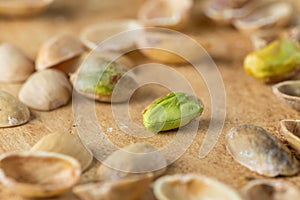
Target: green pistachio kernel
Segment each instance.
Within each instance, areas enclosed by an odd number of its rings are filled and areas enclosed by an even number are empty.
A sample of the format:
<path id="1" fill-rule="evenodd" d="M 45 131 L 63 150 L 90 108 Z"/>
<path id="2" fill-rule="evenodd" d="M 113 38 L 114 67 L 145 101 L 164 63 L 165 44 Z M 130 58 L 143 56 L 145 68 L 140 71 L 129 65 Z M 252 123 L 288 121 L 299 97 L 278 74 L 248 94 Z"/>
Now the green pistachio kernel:
<path id="1" fill-rule="evenodd" d="M 277 40 L 271 43 L 267 46 L 257 51 L 251 53 L 245 58 L 244 63 L 244 67 L 247 73 L 263 81 L 268 82 L 277 82 L 282 80 L 287 79 L 294 75 L 298 71 L 300 64 L 300 45 L 296 42 L 292 41 L 288 39 L 284 39 L 280 40 Z"/>
<path id="2" fill-rule="evenodd" d="M 143 112 L 143 123 L 148 130 L 155 132 L 171 130 L 187 124 L 195 118 L 201 115 L 203 110 L 203 106 L 202 102 L 193 96 L 182 92 L 175 92 L 167 95 L 161 98 L 159 98 L 149 105 Z"/>

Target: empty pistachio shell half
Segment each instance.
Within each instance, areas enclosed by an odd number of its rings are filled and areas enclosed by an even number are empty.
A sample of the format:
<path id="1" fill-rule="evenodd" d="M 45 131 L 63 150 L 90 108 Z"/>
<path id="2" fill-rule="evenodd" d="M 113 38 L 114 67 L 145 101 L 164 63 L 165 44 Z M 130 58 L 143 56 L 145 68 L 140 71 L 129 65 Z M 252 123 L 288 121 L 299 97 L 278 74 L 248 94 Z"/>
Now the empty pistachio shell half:
<path id="1" fill-rule="evenodd" d="M 20 49 L 13 45 L 8 43 L 2 43 L 4 44 L 0 44 L 0 81 L 5 82 L 20 82 L 25 80 L 32 74 L 34 70 L 34 66 L 32 61 L 28 58 L 26 56 Z"/>
<path id="2" fill-rule="evenodd" d="M 154 193 L 157 199 L 160 200 L 207 200 L 205 199 L 214 200 L 242 200 L 238 193 L 229 187 L 218 181 L 202 175 L 194 174 L 178 174 L 176 175 L 166 176 L 162 177 L 155 181 L 154 186 Z"/>
<path id="3" fill-rule="evenodd" d="M 171 63 L 175 64 L 186 63 L 192 61 L 197 61 L 199 58 L 199 46 L 194 43 L 190 42 L 186 42 L 186 37 L 181 35 L 176 32 L 171 32 L 166 30 L 158 29 L 147 29 L 140 32 L 139 36 L 137 37 L 136 42 L 137 46 L 142 53 L 150 59 L 161 62 L 166 63 Z"/>
<path id="4" fill-rule="evenodd" d="M 112 51 L 120 51 L 127 50 L 135 46 L 136 32 L 132 31 L 138 29 L 143 28 L 137 21 L 133 20 L 115 20 L 113 21 L 105 22 L 97 24 L 90 25 L 83 29 L 80 35 L 80 38 L 83 44 L 90 49 L 94 49 L 105 40 L 110 39 L 109 45 L 105 45 L 101 46 L 101 50 Z M 128 32 L 126 31 L 131 31 L 130 33 L 125 33 L 120 37 L 114 38 L 114 36 L 123 32 Z"/>
<path id="5" fill-rule="evenodd" d="M 28 108 L 16 99 L 15 97 L 8 93 L 2 90 L 0 90 L 0 127 L 10 127 L 20 125 L 25 123 L 29 121 L 30 116 L 30 112 Z"/>
<path id="6" fill-rule="evenodd" d="M 19 98 L 21 102 L 30 107 L 34 109 L 46 111 L 52 110 L 67 104 L 71 96 L 72 87 L 69 81 L 64 73 L 60 71 L 53 69 L 49 69 L 34 73 L 29 77 L 22 87 L 19 93 Z"/>
<path id="7" fill-rule="evenodd" d="M 297 187 L 290 183 L 289 182 L 272 180 L 256 180 L 249 182 L 242 190 L 243 195 L 245 198 L 245 200 L 288 200 L 295 199 L 299 198 L 300 194 L 300 192 Z"/>
<path id="8" fill-rule="evenodd" d="M 117 181 L 93 183 L 82 185 L 76 186 L 73 190 L 74 193 L 83 200 L 121 200 L 119 199 L 126 200 L 133 200 L 140 199 L 144 195 L 148 188 L 152 179 L 151 173 L 150 175 L 128 177 L 124 179 L 118 180 Z"/>
<path id="9" fill-rule="evenodd" d="M 273 177 L 281 175 L 286 176 L 290 176 L 296 174 L 299 170 L 299 163 L 295 157 L 291 153 L 288 148 L 284 146 L 281 142 L 265 130 L 262 128 L 254 125 L 246 124 L 235 127 L 230 130 L 226 136 L 226 146 L 227 150 L 231 155 L 237 162 L 251 170 L 256 172 L 259 174 L 270 177 Z"/>
<path id="10" fill-rule="evenodd" d="M 154 26 L 170 28 L 179 28 L 183 26 L 186 22 L 188 19 L 191 12 L 191 9 L 193 5 L 193 1 L 191 0 L 148 0 L 143 4 L 138 13 L 138 19 L 141 21 L 143 25 L 152 27 Z"/>
<path id="11" fill-rule="evenodd" d="M 132 74 L 124 74 L 128 71 L 126 70 L 128 62 L 127 62 L 125 57 L 119 60 L 113 60 L 110 54 L 104 54 L 93 54 L 90 56 L 88 56 L 75 73 L 71 75 L 70 79 L 76 91 L 86 97 L 100 101 L 107 102 L 120 102 L 128 100 L 130 97 L 130 93 L 131 89 L 136 87 L 136 83 Z M 112 100 L 112 94 L 116 88 L 117 96 L 116 94 Z M 118 83 L 118 89 L 114 86 Z"/>
<path id="12" fill-rule="evenodd" d="M 300 48 L 299 44 L 291 40 L 285 39 L 277 40 L 271 43 L 265 47 L 259 50 L 253 52 L 248 55 L 247 56 L 244 61 L 244 67 L 246 72 L 258 79 L 263 81 L 267 83 L 278 82 L 289 78 L 295 75 L 299 71 L 300 67 Z"/>
<path id="13" fill-rule="evenodd" d="M 81 167 L 82 171 L 86 170 L 90 165 L 93 159 L 93 156 L 90 151 L 87 150 L 83 145 L 80 140 L 78 136 L 67 133 L 54 133 L 45 136 L 34 145 L 31 149 L 31 151 L 45 151 L 54 152 L 70 156 L 78 160 L 81 165 Z"/>
<path id="14" fill-rule="evenodd" d="M 279 83 L 273 86 L 273 93 L 283 102 L 289 105 L 294 109 L 298 111 L 300 111 L 300 80 L 296 80 L 294 81 L 287 81 Z"/>
<path id="15" fill-rule="evenodd" d="M 254 31 L 265 28 L 270 29 L 270 28 L 281 27 L 287 25 L 290 21 L 292 16 L 293 10 L 291 3 L 284 1 L 277 1 L 269 3 L 268 3 L 259 7 L 254 11 L 248 15 L 242 18 L 238 19 L 237 19 L 233 22 L 234 26 L 240 30 L 245 31 Z"/>
<path id="16" fill-rule="evenodd" d="M 280 123 L 281 128 L 281 132 L 283 133 L 287 140 L 290 145 L 299 153 L 300 153 L 300 120 L 282 120 Z"/>
<path id="17" fill-rule="evenodd" d="M 79 40 L 69 35 L 58 35 L 51 38 L 44 43 L 40 49 L 37 56 L 36 63 L 36 70 L 42 70 L 48 68 L 50 68 L 69 60 L 79 56 L 80 55 L 84 52 L 84 49 Z"/>
<path id="18" fill-rule="evenodd" d="M 143 122 L 146 128 L 154 132 L 165 131 L 177 128 L 183 126 L 187 124 L 195 118 L 201 115 L 204 107 L 202 102 L 198 99 L 191 95 L 181 92 L 175 92 L 167 95 L 156 100 L 147 107 L 143 112 Z"/>
<path id="19" fill-rule="evenodd" d="M 18 153 L 7 153 L 0 156 L 0 182 L 9 189 L 25 197 L 49 197 L 61 194 L 69 190 L 79 181 L 81 172 L 79 163 L 74 159 L 68 156 L 50 152 L 22 152 Z"/>
<path id="20" fill-rule="evenodd" d="M 151 145 L 142 143 L 135 143 L 137 144 L 132 144 L 114 152 L 108 157 L 106 159 L 100 167 L 98 168 L 97 173 L 99 180 L 105 181 L 112 180 L 112 181 L 122 179 L 126 177 L 138 174 L 146 174 L 150 172 L 154 173 L 154 177 L 158 177 L 164 173 L 166 169 L 167 163 L 163 155 L 153 147 Z M 107 163 L 119 169 L 123 169 L 123 171 L 119 171 L 106 166 Z M 138 157 L 134 155 L 145 155 L 148 154 L 148 156 Z M 141 171 L 146 173 L 140 173 Z M 154 171 L 153 169 L 158 169 Z M 129 154 L 126 152 L 130 152 Z"/>
<path id="21" fill-rule="evenodd" d="M 39 13 L 45 10 L 53 1 L 54 0 L 13 0 L 5 1 L 7 0 L 4 0 L 0 1 L 0 15 L 11 16 L 11 17 L 22 16 L 31 16 Z"/>

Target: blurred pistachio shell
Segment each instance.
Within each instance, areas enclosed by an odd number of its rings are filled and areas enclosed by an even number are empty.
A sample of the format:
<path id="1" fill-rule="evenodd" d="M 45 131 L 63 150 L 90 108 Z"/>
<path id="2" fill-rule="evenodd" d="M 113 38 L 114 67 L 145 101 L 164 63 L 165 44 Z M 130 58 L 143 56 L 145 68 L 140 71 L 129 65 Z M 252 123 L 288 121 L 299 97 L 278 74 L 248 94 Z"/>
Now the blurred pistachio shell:
<path id="1" fill-rule="evenodd" d="M 270 177 L 283 176 L 290 176 L 294 175 L 299 172 L 299 163 L 295 156 L 291 153 L 289 149 L 285 146 L 277 139 L 272 135 L 262 128 L 254 125 L 248 124 L 244 124 L 233 128 L 227 133 L 226 138 L 226 146 L 227 150 L 230 154 L 237 162 L 251 170 L 256 172 L 259 174 Z"/>
<path id="2" fill-rule="evenodd" d="M 46 151 L 58 153 L 70 156 L 76 159 L 80 163 L 82 171 L 86 170 L 90 165 L 92 163 L 93 157 L 92 153 L 85 148 L 81 142 L 79 137 L 78 136 L 67 133 L 53 133 L 45 136 L 36 143 L 31 149 L 31 151 Z"/>
<path id="3" fill-rule="evenodd" d="M 7 43 L 2 43 L 4 44 L 0 44 L 0 81 L 5 82 L 20 82 L 26 80 L 34 71 L 34 66 L 32 61 L 17 47 L 11 44 Z"/>
<path id="4" fill-rule="evenodd" d="M 36 72 L 30 76 L 27 80 L 23 85 L 19 92 L 19 100 L 29 107 L 39 110 L 47 111 L 52 110 L 67 104 L 70 99 L 72 90 L 72 86 L 64 73 L 58 70 L 52 69 L 49 69 L 37 72 Z"/>
<path id="5" fill-rule="evenodd" d="M 0 3 L 0 15 L 14 17 L 30 16 L 35 15 L 43 11 L 49 7 L 53 2 L 55 0 L 1 0 Z"/>
<path id="6" fill-rule="evenodd" d="M 297 43 L 288 39 L 280 39 L 282 40 L 277 40 L 271 43 L 265 47 L 251 53 L 247 55 L 244 61 L 244 67 L 247 73 L 253 76 L 258 79 L 263 81 L 267 83 L 278 82 L 290 78 L 296 74 L 300 69 L 300 45 Z"/>
<path id="7" fill-rule="evenodd" d="M 204 107 L 202 102 L 193 96 L 182 92 L 175 92 L 167 95 L 163 97 L 159 98 L 149 105 L 143 112 L 143 122 L 146 128 L 151 131 L 155 132 L 171 130 L 187 124 L 195 118 L 201 115 Z"/>
<path id="8" fill-rule="evenodd" d="M 290 146 L 298 152 L 296 153 L 300 153 L 300 120 L 283 120 L 280 122 L 281 130 L 281 131 L 287 140 Z"/>
<path id="9" fill-rule="evenodd" d="M 102 165 L 98 168 L 97 173 L 98 179 L 101 181 L 114 181 L 122 179 L 136 175 L 141 175 L 151 173 L 153 173 L 153 176 L 156 177 L 160 176 L 165 173 L 167 165 L 167 161 L 164 157 L 159 151 L 149 144 L 141 143 L 136 143 L 124 147 L 124 148 L 116 151 L 106 158 Z M 119 169 L 121 169 L 124 171 L 120 171 L 107 166 L 107 163 Z M 140 153 L 143 157 L 137 157 Z M 138 173 L 142 171 L 144 173 Z M 153 169 L 158 169 L 154 171 Z"/>
<path id="10" fill-rule="evenodd" d="M 287 81 L 281 82 L 272 86 L 273 92 L 280 100 L 288 105 L 294 109 L 298 111 L 300 111 L 300 80 L 290 80 L 292 81 Z"/>
<path id="11" fill-rule="evenodd" d="M 219 200 L 243 200 L 236 191 L 228 186 L 218 181 L 208 177 L 202 175 L 194 174 L 177 174 L 175 175 L 164 176 L 155 181 L 154 186 L 154 194 L 158 200 Z"/>
<path id="12" fill-rule="evenodd" d="M 10 127 L 20 125 L 25 123 L 29 121 L 30 116 L 30 112 L 28 108 L 13 96 L 10 94 L 1 90 L 0 91 L 0 127 Z"/>
<path id="13" fill-rule="evenodd" d="M 73 192 L 79 197 L 83 200 L 121 200 L 119 199 L 126 200 L 133 200 L 140 199 L 145 193 L 149 187 L 152 179 L 152 174 L 147 174 L 145 175 L 128 177 L 120 180 L 114 181 L 99 182 L 82 185 L 77 186 L 73 188 Z"/>
<path id="14" fill-rule="evenodd" d="M 86 97 L 91 99 L 95 99 L 99 101 L 108 102 L 120 102 L 125 101 L 129 99 L 129 91 L 136 86 L 136 83 L 133 74 L 126 74 L 128 66 L 130 62 L 126 57 L 117 60 L 113 60 L 112 54 L 107 54 L 97 53 L 89 56 L 83 61 L 81 65 L 75 73 L 71 75 L 70 79 L 76 91 Z M 114 96 L 117 98 L 112 99 L 112 94 L 115 88 L 115 86 L 120 80 L 122 81 L 118 86 L 117 91 L 118 95 Z"/>

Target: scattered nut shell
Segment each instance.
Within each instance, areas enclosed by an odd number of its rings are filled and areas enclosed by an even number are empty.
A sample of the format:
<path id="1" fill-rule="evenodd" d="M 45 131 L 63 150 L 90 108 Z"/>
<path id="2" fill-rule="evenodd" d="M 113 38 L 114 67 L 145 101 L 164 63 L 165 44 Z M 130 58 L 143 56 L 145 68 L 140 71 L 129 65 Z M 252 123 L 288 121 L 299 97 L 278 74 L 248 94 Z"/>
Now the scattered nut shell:
<path id="1" fill-rule="evenodd" d="M 99 44 L 105 40 L 110 39 L 109 45 L 102 46 L 101 50 L 110 51 L 125 51 L 135 46 L 134 40 L 135 42 L 137 32 L 131 30 L 135 30 L 143 28 L 142 27 L 136 20 L 118 20 L 106 22 L 90 25 L 83 29 L 80 35 L 80 38 L 83 44 L 90 49 L 96 49 Z M 122 38 L 114 38 L 114 36 L 123 32 Z M 124 33 L 127 31 L 132 31 L 128 33 Z"/>
<path id="2" fill-rule="evenodd" d="M 218 181 L 205 176 L 200 175 L 196 174 L 176 174 L 178 175 L 165 176 L 158 179 L 154 184 L 154 194 L 158 200 L 194 200 L 198 199 L 220 200 L 220 199 L 225 200 L 242 200 L 238 193 L 229 187 Z"/>
<path id="3" fill-rule="evenodd" d="M 9 189 L 25 197 L 49 197 L 61 194 L 69 190 L 79 181 L 81 172 L 79 163 L 73 158 L 59 154 L 50 152 L 22 152 L 18 153 L 7 153 L 0 156 L 0 182 Z"/>
<path id="4" fill-rule="evenodd" d="M 71 96 L 72 88 L 71 84 L 64 73 L 60 71 L 53 69 L 49 69 L 34 73 L 29 77 L 22 87 L 19 93 L 19 98 L 21 102 L 30 107 L 34 109 L 46 111 L 52 110 L 67 104 Z"/>
<path id="5" fill-rule="evenodd" d="M 31 16 L 39 13 L 43 11 L 50 6 L 51 3 L 52 5 L 53 0 L 12 0 L 6 1 L 8 0 L 1 0 L 0 3 L 0 15 L 11 16 L 11 17 L 24 16 Z"/>
<path id="6" fill-rule="evenodd" d="M 16 99 L 15 97 L 8 93 L 1 90 L 0 91 L 0 127 L 8 127 L 17 126 L 25 123 L 29 121 L 30 116 L 30 112 L 28 108 Z"/>
<path id="7" fill-rule="evenodd" d="M 84 52 L 84 49 L 80 42 L 75 38 L 69 35 L 57 35 L 46 41 L 42 46 L 38 53 L 38 55 L 36 61 L 36 70 L 42 70 L 56 66 L 64 62 L 79 56 L 80 55 Z"/>
<path id="8" fill-rule="evenodd" d="M 242 18 L 237 19 L 233 21 L 233 24 L 237 29 L 248 32 L 255 31 L 259 29 L 268 28 L 268 29 L 276 27 L 282 27 L 288 24 L 291 20 L 293 9 L 292 5 L 288 2 L 284 1 L 276 1 L 274 2 L 268 3 L 259 7 L 254 11 L 250 14 Z"/>
<path id="9" fill-rule="evenodd" d="M 82 185 L 76 186 L 73 190 L 74 193 L 83 200 L 121 200 L 119 199 L 126 200 L 131 200 L 140 199 L 144 195 L 148 188 L 152 179 L 152 174 L 141 176 L 134 176 L 119 180 L 110 182 L 105 182 L 93 183 Z"/>
<path id="10" fill-rule="evenodd" d="M 287 104 L 297 111 L 300 111 L 300 80 L 297 80 L 293 81 L 288 81 L 282 82 L 277 84 L 272 87 L 273 91 L 274 94 L 283 102 Z"/>
<path id="11" fill-rule="evenodd" d="M 281 175 L 284 176 L 290 176 L 296 174 L 299 170 L 299 163 L 286 146 L 285 146 L 277 139 L 272 135 L 266 131 L 262 128 L 254 125 L 246 124 L 235 127 L 230 130 L 226 136 L 226 146 L 227 150 L 231 155 L 237 162 L 251 170 L 256 172 L 259 174 L 270 177 L 273 177 Z"/>
<path id="12" fill-rule="evenodd" d="M 300 153 L 300 120 L 282 120 L 280 123 L 281 128 L 281 132 L 283 133 L 287 140 L 290 145 L 299 153 Z"/>
<path id="13" fill-rule="evenodd" d="M 125 178 L 132 175 L 141 174 L 146 174 L 152 172 L 155 178 L 162 175 L 166 170 L 167 163 L 163 155 L 153 147 L 151 145 L 142 143 L 136 143 L 125 147 L 121 150 L 116 151 L 106 158 L 102 165 L 101 164 L 97 171 L 97 175 L 101 181 L 113 181 Z M 114 166 L 118 169 L 123 169 L 123 171 L 118 171 L 105 165 L 110 164 L 110 166 Z M 135 156 L 136 155 L 143 155 L 143 157 Z M 157 170 L 153 172 L 153 169 L 157 169 Z M 144 171 L 146 173 L 140 173 Z M 129 152 L 133 154 L 129 154 Z"/>
<path id="14" fill-rule="evenodd" d="M 292 184 L 288 182 L 283 181 L 271 180 L 256 180 L 249 182 L 242 190 L 243 196 L 244 196 L 246 200 L 287 200 L 298 199 L 300 195 L 300 192 L 297 187 L 296 187 Z"/>
<path id="15" fill-rule="evenodd" d="M 191 9 L 193 5 L 193 1 L 191 0 L 148 0 L 143 4 L 138 13 L 138 17 L 139 21 L 141 21 L 143 25 L 152 27 L 154 26 L 170 28 L 174 28 L 177 29 L 183 26 L 187 21 L 191 12 Z"/>
<path id="16" fill-rule="evenodd" d="M 153 60 L 165 63 L 171 63 L 175 64 L 186 63 L 192 61 L 197 61 L 199 58 L 199 47 L 197 43 L 187 42 L 187 38 L 180 34 L 176 32 L 172 32 L 164 29 L 146 29 L 140 33 L 138 39 L 137 37 L 136 43 L 138 48 L 144 55 Z"/>
<path id="17" fill-rule="evenodd" d="M 131 63 L 126 57 L 122 57 L 122 59 L 114 60 L 112 54 L 97 53 L 89 55 L 75 73 L 71 75 L 70 79 L 73 86 L 76 91 L 80 94 L 88 98 L 93 99 L 104 102 L 120 102 L 127 101 L 130 97 L 130 91 L 137 86 L 136 85 L 135 79 L 133 74 L 126 73 L 127 71 L 127 64 Z M 112 92 L 116 92 L 115 98 L 112 98 Z M 115 88 L 116 84 L 118 84 L 119 88 Z M 118 89 L 115 91 L 113 90 Z"/>
<path id="18" fill-rule="evenodd" d="M 151 131 L 156 132 L 171 130 L 179 127 L 184 126 L 191 122 L 196 117 L 200 116 L 203 111 L 204 107 L 202 101 L 191 95 L 181 92 L 174 92 L 162 97 L 157 99 L 148 106 L 142 113 L 143 117 L 143 123 L 146 128 Z"/>
<path id="19" fill-rule="evenodd" d="M 52 133 L 54 134 L 49 134 L 45 136 L 34 145 L 31 149 L 31 151 L 46 151 L 58 153 L 70 156 L 76 159 L 81 165 L 81 167 L 82 171 L 86 170 L 90 165 L 92 163 L 93 157 L 92 153 L 84 147 L 80 140 L 78 136 L 67 133 Z"/>
<path id="20" fill-rule="evenodd" d="M 8 43 L 4 43 L 0 45 L 0 81 L 5 82 L 20 82 L 26 80 L 34 71 L 34 66 L 32 61 L 28 58 L 25 55 L 20 49 L 13 45 Z"/>

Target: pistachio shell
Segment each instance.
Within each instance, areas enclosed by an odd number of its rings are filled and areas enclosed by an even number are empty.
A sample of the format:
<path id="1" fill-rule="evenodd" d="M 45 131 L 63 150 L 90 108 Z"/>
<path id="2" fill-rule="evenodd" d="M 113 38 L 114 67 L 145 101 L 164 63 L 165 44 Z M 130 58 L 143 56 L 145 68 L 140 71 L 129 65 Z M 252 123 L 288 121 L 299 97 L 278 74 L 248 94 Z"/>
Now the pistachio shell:
<path id="1" fill-rule="evenodd" d="M 296 187 L 292 184 L 288 182 L 283 181 L 271 180 L 255 180 L 250 182 L 242 189 L 242 193 L 244 194 L 246 200 L 287 200 L 298 199 L 300 195 L 300 192 L 297 187 Z"/>
<path id="2" fill-rule="evenodd" d="M 0 127 L 10 127 L 20 125 L 25 123 L 29 121 L 30 116 L 30 112 L 28 108 L 20 102 L 13 96 L 8 93 L 1 90 L 0 91 Z"/>
<path id="3" fill-rule="evenodd" d="M 67 133 L 63 134 L 59 133 L 54 133 L 45 136 L 34 145 L 31 149 L 31 151 L 46 151 L 58 153 L 70 156 L 76 159 L 80 163 L 82 171 L 86 170 L 90 165 L 92 163 L 93 157 L 92 153 L 84 147 L 80 140 L 78 136 Z"/>
<path id="4" fill-rule="evenodd" d="M 67 191 L 79 181 L 81 172 L 79 163 L 73 158 L 59 154 L 50 152 L 22 152 L 18 153 L 7 153 L 0 156 L 0 181 L 3 185 L 16 193 L 26 197 L 49 197 L 61 194 Z"/>
<path id="5" fill-rule="evenodd" d="M 84 52 L 83 46 L 81 44 L 77 39 L 71 36 L 67 35 L 58 35 L 51 38 L 44 43 L 38 53 L 38 54 L 36 62 L 36 70 L 44 70 L 44 69 L 53 67 L 66 61 L 79 56 L 80 55 Z"/>
<path id="6" fill-rule="evenodd" d="M 181 92 L 175 92 L 167 95 L 156 100 L 147 107 L 143 112 L 143 122 L 146 128 L 154 132 L 164 131 L 174 129 L 187 124 L 195 118 L 201 115 L 203 108 L 203 103 L 191 95 Z"/>
<path id="7" fill-rule="evenodd" d="M 99 101 L 108 102 L 120 102 L 125 101 L 129 99 L 130 90 L 136 87 L 136 83 L 133 76 L 126 74 L 125 76 L 127 66 L 126 65 L 131 62 L 124 58 L 117 60 L 113 60 L 111 54 L 105 54 L 99 53 L 97 54 L 93 54 L 85 59 L 85 60 L 74 74 L 72 74 L 70 79 L 76 91 L 86 97 L 91 99 L 95 99 Z M 112 94 L 115 88 L 115 85 L 122 79 L 122 84 L 120 83 L 117 91 L 118 95 L 114 96 L 117 98 L 112 99 Z"/>
<path id="8" fill-rule="evenodd" d="M 118 150 L 111 154 L 97 170 L 97 175 L 101 181 L 113 181 L 125 178 L 131 176 L 136 175 L 139 171 L 147 171 L 146 174 L 153 171 L 151 170 L 156 168 L 162 166 L 164 167 L 153 172 L 154 177 L 157 177 L 161 175 L 165 172 L 167 164 L 165 159 L 163 155 L 153 147 L 151 145 L 142 143 L 135 143 L 137 144 L 132 144 L 123 148 L 123 150 Z M 152 151 L 152 155 L 145 157 L 137 157 L 133 155 L 140 154 L 150 154 Z M 123 169 L 123 171 L 119 171 L 106 166 L 106 163 L 108 163 L 115 167 L 119 169 Z M 134 153 L 132 156 L 132 154 L 124 153 L 124 151 Z M 140 174 L 144 174 L 146 173 L 138 173 Z"/>
<path id="9" fill-rule="evenodd" d="M 101 50 L 110 51 L 124 51 L 129 49 L 135 46 L 134 42 L 136 37 L 135 32 L 131 32 L 130 34 L 122 34 L 125 36 L 118 40 L 113 38 L 112 37 L 123 32 L 134 30 L 142 28 L 140 24 L 136 20 L 117 20 L 95 24 L 90 25 L 84 28 L 80 34 L 80 38 L 83 44 L 90 49 L 95 49 L 102 42 L 108 39 L 113 40 L 110 44 L 110 46 L 101 46 Z"/>
<path id="10" fill-rule="evenodd" d="M 30 107 L 34 109 L 46 111 L 55 109 L 64 105 L 67 104 L 71 96 L 72 87 L 68 80 L 66 76 L 63 72 L 53 69 L 48 69 L 32 74 L 24 84 L 21 89 L 19 93 L 19 98 L 21 102 Z"/>
<path id="11" fill-rule="evenodd" d="M 278 40 L 271 43 L 267 46 L 257 51 L 251 53 L 245 58 L 244 63 L 244 67 L 247 73 L 248 73 L 256 78 L 268 83 L 276 82 L 287 79 L 295 75 L 300 69 L 300 48 L 299 44 L 293 41 L 286 39 Z"/>
<path id="12" fill-rule="evenodd" d="M 33 62 L 28 58 L 25 55 L 22 51 L 15 46 L 11 44 L 7 43 L 4 43 L 0 45 L 0 81 L 5 82 L 20 82 L 25 80 L 33 73 L 34 69 Z"/>
<path id="13" fill-rule="evenodd" d="M 49 7 L 49 5 L 54 1 L 52 0 L 11 0 L 7 1 L 5 0 L 1 0 L 0 3 L 0 15 L 11 16 L 29 16 L 37 14 L 43 11 L 47 8 Z"/>
<path id="14" fill-rule="evenodd" d="M 300 153 L 300 120 L 282 120 L 280 123 L 281 128 L 281 132 L 283 133 L 287 140 L 290 145 L 299 153 Z"/>
<path id="15" fill-rule="evenodd" d="M 300 80 L 296 80 L 294 81 L 287 81 L 279 83 L 273 86 L 273 93 L 283 102 L 289 105 L 294 109 L 298 111 L 300 111 Z"/>
<path id="16" fill-rule="evenodd" d="M 239 200 L 243 199 L 238 195 L 238 193 L 229 187 L 218 181 L 205 176 L 200 175 L 196 174 L 179 174 L 175 175 L 165 176 L 157 180 L 154 184 L 154 194 L 158 200 L 200 200 L 204 199 L 215 200 Z"/>
<path id="17" fill-rule="evenodd" d="M 93 183 L 82 185 L 76 186 L 73 190 L 74 193 L 83 200 L 121 200 L 119 199 L 126 200 L 131 200 L 140 199 L 144 195 L 148 188 L 150 184 L 152 178 L 151 174 L 141 176 L 134 176 L 119 180 L 110 182 L 103 182 Z"/>
<path id="18" fill-rule="evenodd" d="M 137 47 L 144 55 L 153 60 L 165 63 L 179 64 L 188 62 L 193 61 L 197 61 L 199 58 L 199 46 L 193 43 L 189 42 L 187 44 L 187 38 L 181 35 L 176 32 L 172 32 L 165 30 L 149 29 L 145 29 L 147 30 L 141 32 L 136 40 Z M 182 57 L 183 54 L 186 57 Z M 189 52 L 188 54 L 185 52 Z"/>
<path id="19" fill-rule="evenodd" d="M 193 1 L 191 0 L 148 0 L 143 4 L 138 13 L 138 18 L 142 23 L 143 25 L 152 27 L 154 26 L 170 28 L 175 28 L 177 29 L 182 27 L 187 21 L 191 12 L 191 9 L 193 5 Z"/>
<path id="20" fill-rule="evenodd" d="M 290 21 L 292 16 L 293 10 L 291 3 L 284 1 L 276 1 L 278 2 L 274 2 L 268 3 L 259 7 L 254 11 L 250 14 L 242 18 L 238 19 L 237 19 L 233 22 L 234 26 L 240 30 L 249 32 L 250 31 L 254 31 L 260 29 L 266 28 L 268 29 L 276 27 L 281 27 L 287 25 Z"/>
<path id="21" fill-rule="evenodd" d="M 237 162 L 251 170 L 256 172 L 259 174 L 270 177 L 273 177 L 281 175 L 286 176 L 290 176 L 296 174 L 299 170 L 299 163 L 295 157 L 291 153 L 281 142 L 269 133 L 262 128 L 254 125 L 246 124 L 245 125 L 241 125 L 231 129 L 226 136 L 226 146 L 227 150 L 231 155 Z"/>

